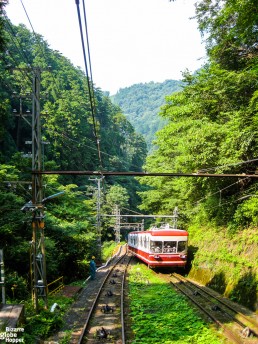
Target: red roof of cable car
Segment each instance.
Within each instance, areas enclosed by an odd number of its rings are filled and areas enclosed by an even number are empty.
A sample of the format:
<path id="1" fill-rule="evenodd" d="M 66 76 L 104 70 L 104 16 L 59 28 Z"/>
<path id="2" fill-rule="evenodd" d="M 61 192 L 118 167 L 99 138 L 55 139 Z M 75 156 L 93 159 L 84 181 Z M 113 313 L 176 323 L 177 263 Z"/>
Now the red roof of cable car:
<path id="1" fill-rule="evenodd" d="M 129 234 L 148 234 L 148 233 L 152 236 L 188 236 L 188 232 L 184 230 L 174 229 L 166 229 L 168 230 L 162 229 L 156 229 L 158 230 L 154 230 L 140 231 L 132 232 Z"/>
<path id="2" fill-rule="evenodd" d="M 168 230 L 151 230 L 146 232 L 150 232 L 152 236 L 188 236 L 188 232 L 184 230 L 181 230 L 172 229 Z"/>

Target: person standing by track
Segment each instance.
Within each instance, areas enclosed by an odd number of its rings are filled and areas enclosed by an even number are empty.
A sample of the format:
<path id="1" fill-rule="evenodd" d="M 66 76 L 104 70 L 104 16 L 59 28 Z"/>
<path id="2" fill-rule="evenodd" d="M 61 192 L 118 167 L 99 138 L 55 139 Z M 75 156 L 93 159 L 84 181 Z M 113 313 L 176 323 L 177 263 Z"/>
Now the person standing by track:
<path id="1" fill-rule="evenodd" d="M 90 272 L 91 280 L 94 280 L 95 278 L 96 273 L 96 269 L 95 256 L 92 256 L 92 258 L 90 262 Z"/>

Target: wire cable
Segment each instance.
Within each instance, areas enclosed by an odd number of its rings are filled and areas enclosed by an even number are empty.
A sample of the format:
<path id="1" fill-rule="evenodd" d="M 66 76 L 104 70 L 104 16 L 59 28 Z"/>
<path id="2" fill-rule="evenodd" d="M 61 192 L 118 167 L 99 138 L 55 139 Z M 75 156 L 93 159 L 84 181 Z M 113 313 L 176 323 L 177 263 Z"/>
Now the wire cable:
<path id="1" fill-rule="evenodd" d="M 120 208 L 128 211 L 137 215 L 144 215 L 144 214 L 137 212 L 134 211 L 124 207 L 122 207 Z"/>
<path id="2" fill-rule="evenodd" d="M 86 14 L 85 1 L 83 0 L 83 4 L 84 18 L 85 32 L 86 36 L 87 48 L 89 64 L 90 76 L 90 78 L 92 82 L 92 91 L 93 95 L 94 96 L 93 80 L 92 69 L 91 60 L 89 44 L 89 37 L 88 32 L 87 19 Z M 93 97 L 94 105 L 95 106 L 96 106 L 95 102 L 95 98 L 96 97 Z"/>
<path id="3" fill-rule="evenodd" d="M 31 21 L 27 11 L 24 5 L 22 0 L 20 0 L 21 3 L 25 13 L 28 20 L 34 36 L 39 47 L 41 51 L 43 57 L 45 61 L 47 66 L 48 66 L 48 70 L 50 69 L 48 61 L 48 59 L 45 52 L 41 42 L 39 39 L 39 38 L 34 29 Z M 61 90 L 60 90 L 55 78 L 52 72 L 51 75 L 51 76 L 57 88 L 57 92 L 61 99 Z"/>
<path id="4" fill-rule="evenodd" d="M 5 20 L 6 18 L 5 24 L 6 22 L 8 26 L 9 27 L 5 26 L 6 32 L 8 32 L 9 36 L 17 50 L 17 51 L 24 60 L 26 60 L 26 65 L 30 65 L 30 63 L 29 59 L 20 43 L 16 37 L 16 33 L 14 32 L 13 28 L 10 23 L 9 19 L 5 12 Z M 23 69 L 21 69 L 21 71 L 25 78 L 27 78 L 32 84 L 32 79 L 30 75 Z M 11 58 L 12 58 L 16 65 L 19 65 L 19 63 L 9 50 L 8 53 Z"/>
<path id="5" fill-rule="evenodd" d="M 205 169 L 206 168 L 198 170 L 198 172 L 204 172 L 217 169 L 220 168 L 235 166 L 248 163 L 251 162 L 253 162 L 258 161 L 258 158 L 254 159 L 245 161 L 238 162 L 226 165 L 218 166 Z"/>
<path id="6" fill-rule="evenodd" d="M 49 133 L 52 133 L 58 135 L 59 137 L 63 137 L 72 142 L 74 142 L 90 149 L 98 152 L 98 149 L 88 145 L 86 143 L 78 142 L 78 140 L 76 140 L 70 137 L 62 132 L 63 133 L 58 132 L 57 130 L 47 129 L 48 134 Z M 117 158 L 118 156 L 116 155 L 112 155 L 103 151 L 100 151 L 102 155 L 105 155 L 112 158 Z M 119 158 L 119 160 L 125 163 L 128 161 L 120 157 Z M 134 167 L 138 168 L 138 166 L 131 164 L 132 167 Z M 93 143 L 95 142 L 90 139 L 87 140 L 90 141 Z M 66 143 L 67 145 L 67 142 Z"/>
<path id="7" fill-rule="evenodd" d="M 89 75 L 87 58 L 86 54 L 82 24 L 80 10 L 79 4 L 79 0 L 75 0 L 76 5 L 80 32 L 82 46 L 84 61 L 86 75 L 88 87 L 88 91 L 90 100 L 90 104 L 91 112 L 93 123 L 94 134 L 96 141 L 98 152 L 98 156 L 101 169 L 103 169 L 102 162 L 100 146 L 100 139 L 98 138 L 96 124 L 96 120 L 95 116 L 96 110 L 96 105 L 94 100 L 93 85 L 93 80 L 91 79 L 92 86 L 90 83 L 90 79 Z M 86 11 L 84 11 L 84 13 L 86 32 L 88 49 L 88 53 L 89 51 L 89 43 L 87 26 L 86 15 Z M 90 68 L 91 70 L 91 67 L 90 54 L 89 54 Z M 92 76 L 92 71 L 91 73 L 91 78 Z M 85 6 L 84 4 L 84 8 L 85 10 Z"/>
<path id="8" fill-rule="evenodd" d="M 223 191 L 237 184 L 238 184 L 247 179 L 251 179 L 248 177 L 241 179 L 234 183 L 229 185 L 228 186 L 218 190 L 219 191 L 217 191 L 202 198 L 196 201 L 197 204 L 201 201 L 206 199 L 214 195 L 219 194 L 220 194 L 220 200 L 221 202 L 221 197 L 222 191 Z"/>

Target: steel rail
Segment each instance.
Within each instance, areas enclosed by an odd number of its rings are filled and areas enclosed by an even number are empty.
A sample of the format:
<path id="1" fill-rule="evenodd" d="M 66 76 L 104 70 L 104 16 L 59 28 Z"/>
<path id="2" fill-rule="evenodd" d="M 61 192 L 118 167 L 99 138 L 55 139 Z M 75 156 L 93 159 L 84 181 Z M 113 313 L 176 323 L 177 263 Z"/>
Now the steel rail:
<path id="1" fill-rule="evenodd" d="M 87 329 L 89 325 L 90 320 L 92 316 L 101 293 L 104 286 L 109 277 L 121 260 L 125 258 L 127 254 L 127 252 L 119 258 L 118 259 L 114 264 L 105 277 L 101 285 L 90 309 L 86 320 L 84 325 L 81 331 L 81 334 L 79 338 L 77 343 L 80 344 L 84 343 L 83 342 L 83 339 L 85 335 Z M 122 336 L 124 336 L 124 323 L 122 323 Z M 122 306 L 121 308 L 121 314 L 122 312 Z M 125 344 L 125 341 L 122 343 Z M 128 261 L 128 263 L 127 266 L 129 263 Z"/>
<path id="2" fill-rule="evenodd" d="M 230 317 L 231 317 L 242 326 L 244 327 L 248 326 L 252 334 L 253 333 L 257 338 L 258 336 L 258 325 L 256 321 L 250 318 L 248 318 L 242 313 L 235 309 L 230 305 L 222 299 L 218 297 L 209 291 L 204 289 L 197 284 L 190 280 L 182 276 L 175 273 L 173 275 L 177 277 L 177 276 L 181 276 L 178 278 L 186 281 L 206 294 L 213 298 L 226 307 L 237 315 L 240 319 L 235 318 L 231 315 L 228 313 Z M 253 325 L 253 327 L 249 327 L 249 323 Z M 243 323 L 244 320 L 247 323 Z"/>
<path id="3" fill-rule="evenodd" d="M 232 308 L 228 307 L 225 303 L 221 302 L 219 298 L 214 297 L 212 294 L 207 292 L 198 286 L 196 285 L 186 278 L 185 278 L 182 276 L 175 273 L 172 275 L 177 278 L 179 281 L 183 281 L 186 283 L 191 284 L 187 286 L 189 289 L 193 290 L 193 288 L 197 287 L 198 290 L 200 290 L 200 294 L 204 300 L 207 300 L 207 302 L 211 302 L 215 304 L 214 305 L 218 305 L 213 302 L 213 300 L 212 299 L 218 300 L 220 304 L 223 304 L 227 308 L 234 311 L 235 313 L 239 313 Z M 224 314 L 225 314 L 231 319 L 239 324 L 243 329 L 247 326 L 245 324 L 234 317 L 234 316 L 224 309 L 223 310 Z M 210 297 L 212 298 L 213 299 L 208 298 Z M 190 286 L 192 285 L 193 287 Z M 206 296 L 207 295 L 209 296 Z"/>
<path id="4" fill-rule="evenodd" d="M 213 320 L 213 322 L 223 329 L 223 330 L 228 336 L 232 341 L 232 343 L 241 344 L 243 344 L 243 342 L 238 338 L 230 331 L 217 319 L 209 312 L 202 306 L 192 297 L 188 294 L 174 282 L 170 281 L 171 284 L 188 298 L 200 309 L 211 319 Z"/>
<path id="5" fill-rule="evenodd" d="M 125 268 L 125 272 L 123 276 L 122 282 L 121 293 L 121 315 L 122 333 L 122 344 L 124 344 L 126 343 L 125 338 L 125 334 L 124 317 L 124 289 L 126 274 L 127 269 L 129 264 L 132 257 L 130 257 L 127 263 Z M 127 246 L 127 252 L 126 252 L 128 255 L 128 248 Z"/>

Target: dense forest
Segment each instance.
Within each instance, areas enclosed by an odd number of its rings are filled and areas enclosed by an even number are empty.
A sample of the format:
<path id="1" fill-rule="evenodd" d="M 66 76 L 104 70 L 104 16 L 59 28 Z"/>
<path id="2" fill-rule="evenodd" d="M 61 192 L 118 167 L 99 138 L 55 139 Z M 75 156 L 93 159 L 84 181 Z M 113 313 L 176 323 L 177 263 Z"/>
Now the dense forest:
<path id="1" fill-rule="evenodd" d="M 157 125 L 158 132 L 154 141 L 155 148 L 145 161 L 147 149 L 142 135 L 138 134 L 118 106 L 93 85 L 96 104 L 97 133 L 100 138 L 103 168 L 112 171 L 141 171 L 142 167 L 148 171 L 162 172 L 236 174 L 256 174 L 258 167 L 258 139 L 257 132 L 258 110 L 258 43 L 257 38 L 258 18 L 256 0 L 203 0 L 196 3 L 196 17 L 206 45 L 208 62 L 193 75 L 186 70 L 182 77 L 182 89 L 168 91 L 165 102 L 160 111 L 162 129 Z M 20 208 L 31 198 L 26 182 L 30 179 L 31 161 L 23 156 L 31 152 L 25 142 L 31 140 L 31 128 L 22 117 L 13 114 L 31 112 L 29 95 L 31 91 L 31 68 L 41 67 L 41 105 L 43 116 L 43 130 L 44 146 L 44 168 L 54 170 L 100 170 L 100 166 L 89 103 L 88 84 L 83 72 L 72 64 L 58 52 L 49 49 L 47 42 L 38 34 L 34 35 L 23 25 L 15 27 L 4 16 L 0 23 L 4 40 L 0 41 L 2 52 L 0 67 L 0 153 L 0 215 L 0 227 L 1 245 L 6 252 L 7 288 L 15 281 L 20 299 L 28 289 L 28 253 L 31 236 L 30 214 L 20 212 Z M 255 178 L 189 178 L 145 177 L 137 180 L 117 178 L 106 178 L 106 194 L 102 204 L 106 211 L 111 211 L 117 202 L 123 206 L 141 210 L 147 213 L 172 214 L 175 207 L 179 208 L 179 226 L 188 229 L 190 234 L 191 274 L 195 277 L 203 270 L 202 281 L 233 299 L 243 303 L 253 309 L 257 308 L 258 254 L 258 197 L 257 182 Z M 46 240 L 48 267 L 48 275 L 52 279 L 66 271 L 67 279 L 81 278 L 86 262 L 96 245 L 95 212 L 95 199 L 88 195 L 95 185 L 93 181 L 91 185 L 86 177 L 47 176 L 44 183 L 46 197 L 61 190 L 66 193 L 48 204 L 46 214 Z M 137 114 L 137 121 L 143 121 L 146 100 L 142 95 L 142 87 L 137 86 L 127 89 L 139 95 L 139 112 L 135 103 L 126 106 L 126 100 L 113 100 L 123 107 L 126 114 Z M 109 222 L 104 222 L 103 227 L 103 240 L 111 239 L 113 233 Z M 148 142 L 154 135 L 153 117 L 149 123 Z M 69 261 L 71 275 L 67 274 L 66 265 Z M 147 86 L 155 88 L 155 82 Z"/>
<path id="2" fill-rule="evenodd" d="M 76 171 L 80 170 L 93 171 L 105 170 L 112 171 L 140 171 L 146 156 L 146 144 L 142 136 L 136 133 L 133 127 L 122 113 L 120 108 L 112 103 L 104 93 L 89 82 L 82 70 L 73 66 L 70 61 L 57 51 L 50 49 L 47 42 L 38 34 L 30 32 L 24 25 L 15 26 L 3 15 L 0 22 L 2 31 L 0 73 L 0 217 L 0 233 L 1 243 L 0 248 L 4 249 L 7 298 L 12 296 L 11 286 L 15 283 L 16 287 L 15 293 L 18 298 L 25 298 L 29 292 L 29 255 L 32 232 L 31 225 L 31 211 L 21 211 L 31 200 L 31 181 L 32 99 L 33 79 L 36 71 L 40 72 L 40 101 L 42 132 L 42 162 L 44 170 Z M 47 260 L 47 277 L 49 282 L 60 276 L 65 275 L 66 283 L 87 276 L 88 262 L 92 254 L 99 256 L 97 244 L 98 234 L 96 228 L 96 179 L 85 176 L 64 176 L 50 175 L 43 177 L 43 199 L 55 194 L 63 194 L 46 204 L 45 215 L 45 241 Z M 101 205 L 106 213 L 112 214 L 115 204 L 136 209 L 140 199 L 135 192 L 142 189 L 138 181 L 131 179 L 106 177 L 101 184 Z M 114 239 L 114 231 L 109 220 L 102 219 L 102 241 Z M 90 102 L 89 84 L 94 96 L 95 112 L 92 117 Z"/>
<path id="3" fill-rule="evenodd" d="M 112 101 L 116 104 L 121 107 L 126 117 L 134 127 L 136 131 L 144 136 L 149 150 L 154 149 L 152 144 L 155 137 L 155 133 L 165 125 L 166 120 L 158 115 L 160 111 L 160 107 L 165 104 L 165 96 L 180 90 L 183 84 L 181 81 L 175 80 L 167 80 L 161 83 L 153 82 L 136 84 L 119 90 L 115 95 L 111 97 Z"/>
<path id="4" fill-rule="evenodd" d="M 196 17 L 205 42 L 209 62 L 193 75 L 186 71 L 183 75 L 184 89 L 166 97 L 166 104 L 161 108 L 160 115 L 168 124 L 157 133 L 157 138 L 154 142 L 157 148 L 147 159 L 145 169 L 149 171 L 191 173 L 240 174 L 256 174 L 258 165 L 258 141 L 257 130 L 258 108 L 258 43 L 257 38 L 258 18 L 256 1 L 205 0 L 196 2 Z M 258 188 L 257 179 L 251 178 L 154 178 L 146 177 L 140 181 L 149 185 L 152 189 L 141 193 L 142 201 L 141 209 L 153 213 L 171 213 L 176 205 L 180 210 L 180 226 L 189 230 L 194 260 L 190 274 L 228 296 L 257 310 L 258 262 Z"/>
<path id="5" fill-rule="evenodd" d="M 254 174 L 258 167 L 257 113 L 258 108 L 257 101 L 257 61 L 258 57 L 257 34 L 258 17 L 252 1 L 246 1 L 244 6 L 242 1 L 200 1 L 196 8 L 196 15 L 200 29 L 206 39 L 207 52 L 211 61 L 193 75 L 186 71 L 183 76 L 185 86 L 183 90 L 166 97 L 166 103 L 161 109 L 160 115 L 169 123 L 158 132 L 155 143 L 158 148 L 153 154 L 149 156 L 145 167 L 148 171 L 187 172 L 241 173 Z M 233 231 L 256 222 L 258 199 L 252 196 L 241 201 L 237 200 L 248 195 L 255 195 L 257 191 L 257 184 L 255 179 L 246 178 L 241 180 L 221 178 L 222 179 L 195 178 L 181 179 L 147 178 L 143 181 L 155 189 L 142 194 L 143 200 L 142 208 L 147 210 L 171 213 L 176 205 L 183 209 L 185 218 L 191 219 L 193 213 L 198 214 L 198 218 L 206 217 L 210 221 L 219 225 L 227 225 Z"/>

